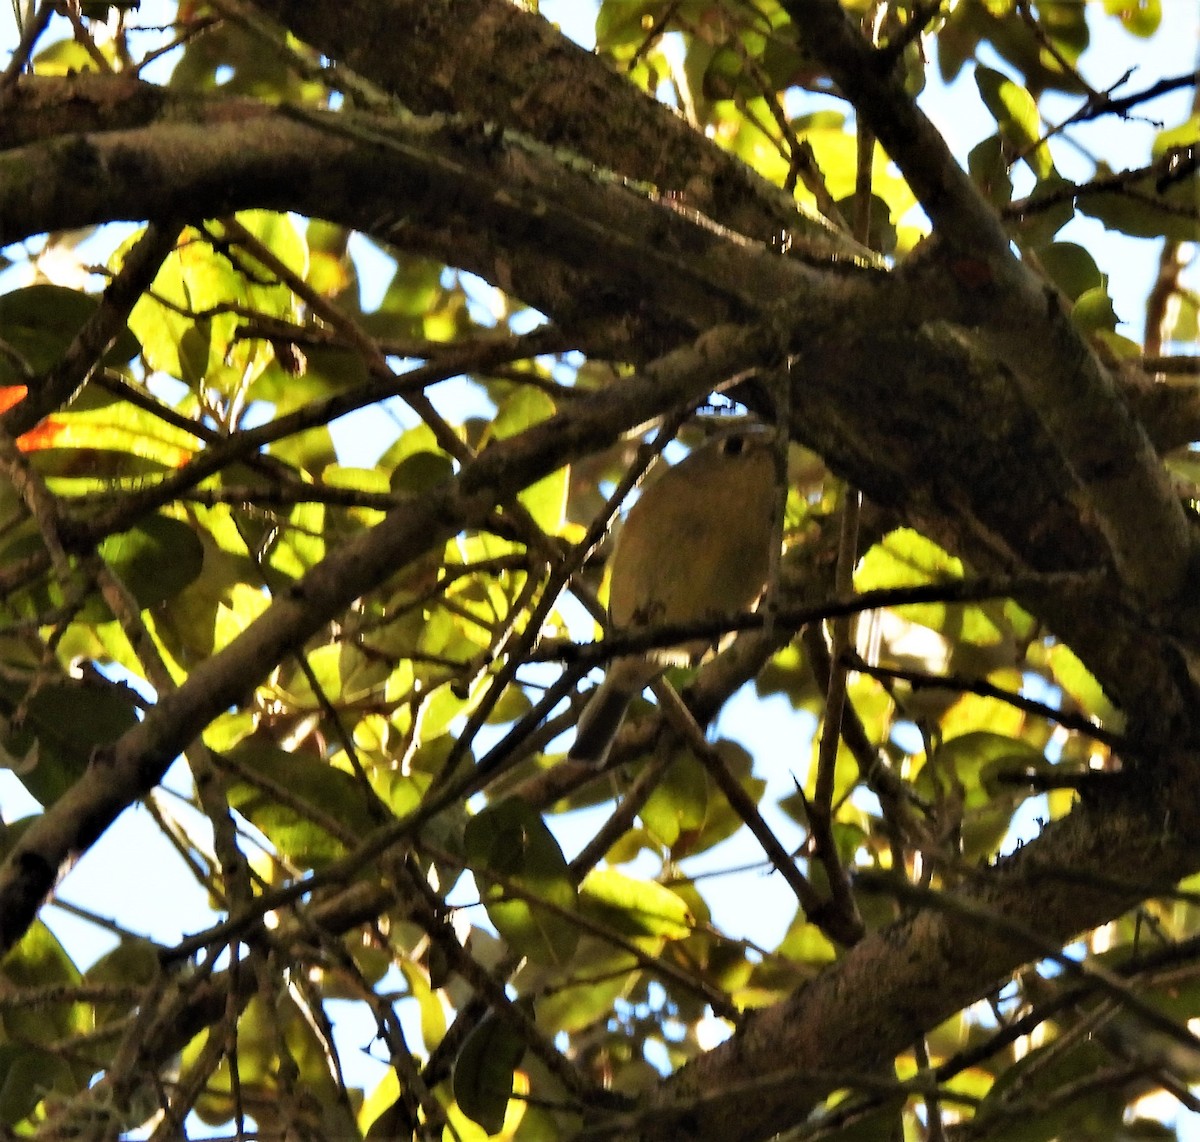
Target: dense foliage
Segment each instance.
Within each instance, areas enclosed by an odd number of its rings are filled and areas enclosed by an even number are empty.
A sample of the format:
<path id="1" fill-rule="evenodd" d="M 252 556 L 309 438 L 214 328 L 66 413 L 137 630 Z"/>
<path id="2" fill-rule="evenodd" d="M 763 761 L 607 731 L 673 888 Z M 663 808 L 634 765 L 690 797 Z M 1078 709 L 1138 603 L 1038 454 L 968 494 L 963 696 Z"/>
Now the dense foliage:
<path id="1" fill-rule="evenodd" d="M 1199 1109 L 1200 921 L 1200 614 L 1192 441 L 1200 439 L 1195 240 L 1200 232 L 1198 77 L 1141 67 L 1195 25 L 1155 0 L 852 0 L 604 0 L 592 53 L 508 0 L 187 0 L 116 4 L 37 1 L 0 84 L 0 718 L 5 818 L 0 891 L 0 1118 L 7 1138 L 246 1135 L 274 1138 L 1098 1139 L 1173 1136 L 1174 1115 Z M 792 442 L 780 491 L 782 553 L 764 612 L 706 665 L 672 671 L 633 712 L 602 774 L 562 760 L 594 669 L 629 640 L 601 639 L 608 529 L 655 452 L 730 413 L 782 424 Z M 145 872 L 95 901 L 72 891 L 71 862 L 147 818 L 210 908 L 185 940 L 143 928 L 135 898 L 176 891 Z M 702 731 L 744 686 L 740 720 Z M 764 884 L 776 917 L 746 914 Z M 63 904 L 87 924 L 60 930 Z"/>

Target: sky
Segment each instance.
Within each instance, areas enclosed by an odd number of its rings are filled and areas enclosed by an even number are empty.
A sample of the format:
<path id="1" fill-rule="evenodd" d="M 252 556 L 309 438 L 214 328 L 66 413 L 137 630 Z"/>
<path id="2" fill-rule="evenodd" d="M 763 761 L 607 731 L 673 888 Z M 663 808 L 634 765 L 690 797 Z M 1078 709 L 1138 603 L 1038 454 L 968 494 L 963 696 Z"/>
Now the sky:
<path id="1" fill-rule="evenodd" d="M 208 900 L 159 833 L 144 806 L 129 809 L 68 876 L 59 893 L 64 901 L 87 902 L 88 909 L 120 917 L 123 926 L 170 944 L 213 923 Z M 749 874 L 726 879 L 719 872 L 762 860 L 753 840 L 740 836 L 688 863 L 688 872 L 708 875 L 703 887 L 717 923 L 768 948 L 776 944 L 795 914 L 795 900 L 778 876 Z M 1145 87 L 1160 77 L 1188 72 L 1197 66 L 1200 8 L 1194 0 L 1163 0 L 1164 20 L 1171 30 L 1148 45 L 1107 28 L 1091 61 L 1088 79 L 1098 88 L 1108 87 L 1131 67 L 1138 68 L 1124 91 Z M 814 723 L 811 716 L 794 712 L 784 698 L 759 699 L 748 689 L 729 703 L 718 726 L 721 734 L 741 742 L 756 758 L 778 756 L 783 741 L 792 762 L 757 769 L 768 780 L 767 805 L 792 792 L 794 776 L 806 762 Z M 1109 274 L 1118 317 L 1137 316 L 1156 269 L 1140 243 L 1100 231 L 1099 224 L 1080 219 L 1061 235 L 1099 251 L 1100 268 Z M 958 156 L 995 130 L 969 77 L 945 89 L 935 78 L 921 101 Z M 1118 167 L 1146 161 L 1155 129 L 1151 125 L 1105 120 L 1081 127 L 1076 135 L 1098 153 L 1119 155 Z M 59 907 L 45 910 L 46 922 L 84 966 L 111 946 L 111 937 Z M 585 47 L 593 45 L 594 4 L 575 0 L 542 0 L 540 11 Z M 604 819 L 603 810 L 557 817 L 551 822 L 569 858 Z M 34 805 L 11 775 L 0 772 L 0 810 L 7 821 L 33 810 Z M 366 1046 L 374 1028 L 348 1005 L 337 1005 L 338 1032 L 354 1047 Z M 163 809 L 196 823 L 197 815 L 169 790 L 186 791 L 190 780 L 177 762 L 158 800 Z M 786 847 L 798 845 L 803 838 L 792 821 L 768 809 L 766 816 Z M 1141 109 L 1170 123 L 1178 121 L 1187 98 L 1179 96 Z M 7 6 L 0 11 L 0 65 L 17 39 L 12 14 Z M 361 1065 L 351 1071 L 354 1080 L 370 1087 L 383 1070 L 352 1050 Z M 361 448 L 364 423 L 346 419 L 336 430 Z M 1071 178 L 1077 160 L 1069 148 L 1059 147 L 1055 156 L 1064 174 Z M 1064 98 L 1050 112 L 1065 119 L 1077 104 Z M 1140 328 L 1126 329 L 1129 337 L 1140 340 Z M 378 282 L 385 282 L 383 265 L 378 266 Z"/>

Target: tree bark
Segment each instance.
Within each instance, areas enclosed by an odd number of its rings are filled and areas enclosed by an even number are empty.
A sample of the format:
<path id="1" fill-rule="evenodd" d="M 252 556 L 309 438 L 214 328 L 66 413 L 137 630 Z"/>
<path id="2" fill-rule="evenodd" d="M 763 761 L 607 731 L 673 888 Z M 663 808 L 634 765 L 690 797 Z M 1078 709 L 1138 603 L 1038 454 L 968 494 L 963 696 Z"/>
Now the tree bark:
<path id="1" fill-rule="evenodd" d="M 1200 869 L 1200 817 L 1195 806 L 1196 736 L 1194 530 L 1135 414 L 1139 392 L 1112 375 L 1068 322 L 1053 292 L 1010 252 L 1007 234 L 891 77 L 870 68 L 866 47 L 828 0 L 787 4 L 926 204 L 939 239 L 896 271 L 886 272 L 844 238 L 795 212 L 786 198 L 540 20 L 501 0 L 358 0 L 342 5 L 263 0 L 257 4 L 326 54 L 348 63 L 429 119 L 403 120 L 361 112 L 330 115 L 230 100 L 184 100 L 122 79 L 22 80 L 10 98 L 0 154 L 0 241 L 113 219 L 202 219 L 253 205 L 324 217 L 476 273 L 545 312 L 591 353 L 643 365 L 669 354 L 644 376 L 582 401 L 532 433 L 493 447 L 439 493 L 400 508 L 359 542 L 328 557 L 299 587 L 159 704 L 13 847 L 0 871 L 0 947 L 9 948 L 28 926 L 59 868 L 159 780 L 167 763 L 215 716 L 358 595 L 560 464 L 609 442 L 620 431 L 732 377 L 790 367 L 792 432 L 871 498 L 963 557 L 976 572 L 997 575 L 1074 571 L 1093 576 L 1075 587 L 1025 591 L 1018 599 L 1077 652 L 1125 712 L 1133 737 L 1125 774 L 995 868 L 964 873 L 957 892 L 871 934 L 795 996 L 747 1018 L 731 1040 L 664 1081 L 620 1127 L 621 1137 L 759 1139 L 796 1123 L 850 1071 L 866 1073 L 1025 963 Z M 1111 869 L 1136 869 L 1138 884 L 1112 882 Z M 747 386 L 745 400 L 767 411 L 765 393 Z"/>

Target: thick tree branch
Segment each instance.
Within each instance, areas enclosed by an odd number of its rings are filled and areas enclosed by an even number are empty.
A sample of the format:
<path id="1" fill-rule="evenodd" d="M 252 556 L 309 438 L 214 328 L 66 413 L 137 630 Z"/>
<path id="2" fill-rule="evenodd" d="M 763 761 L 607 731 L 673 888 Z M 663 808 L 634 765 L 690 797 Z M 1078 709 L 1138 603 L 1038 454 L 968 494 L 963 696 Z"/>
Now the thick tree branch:
<path id="1" fill-rule="evenodd" d="M 44 231 L 117 219 L 180 217 L 198 220 L 249 206 L 293 210 L 334 220 L 480 274 L 547 312 L 558 313 L 565 328 L 597 335 L 620 313 L 626 337 L 641 344 L 627 355 L 646 360 L 648 345 L 668 346 L 709 325 L 749 314 L 768 301 L 802 292 L 812 295 L 811 308 L 846 304 L 866 272 L 852 266 L 822 271 L 776 255 L 646 192 L 639 192 L 539 146 L 470 122 L 384 118 L 374 115 L 243 108 L 224 123 L 213 109 L 197 120 L 177 121 L 195 102 L 190 100 L 137 128 L 51 138 L 0 152 L 0 244 Z M 629 282 L 622 290 L 598 289 L 593 271 L 600 264 Z"/>
<path id="2" fill-rule="evenodd" d="M 1047 944 L 1064 945 L 1077 933 L 1125 911 L 1157 886 L 1165 889 L 1200 866 L 1200 820 L 1190 806 L 1178 832 L 1162 829 L 1167 818 L 1174 820 L 1180 797 L 1195 801 L 1182 787 L 1160 789 L 1138 801 L 1124 793 L 1109 804 L 1082 802 L 1067 819 L 1049 825 L 1040 838 L 957 890 L 969 907 L 960 911 L 925 909 L 865 938 L 839 961 L 788 1000 L 749 1017 L 742 1031 L 671 1077 L 652 1096 L 644 1118 L 624 1138 L 760 1139 L 795 1125 L 838 1082 L 805 1077 L 807 1072 L 864 1072 L 904 1051 L 917 1035 L 983 995 L 989 986 L 1043 951 L 965 917 L 978 907 L 1038 932 Z M 1104 882 L 1101 874 L 1113 867 L 1138 868 L 1143 884 L 1124 892 Z M 1099 878 L 1092 885 L 1075 877 L 1078 870 L 1092 870 Z M 1072 877 L 1058 876 L 1058 868 L 1071 868 Z"/>
<path id="3" fill-rule="evenodd" d="M 21 837 L 0 869 L 0 947 L 9 947 L 29 922 L 58 869 L 158 780 L 174 753 L 347 605 L 432 544 L 486 519 L 496 501 L 684 396 L 693 396 L 785 350 L 794 356 L 793 429 L 852 481 L 988 573 L 1097 570 L 1098 587 L 1022 596 L 1080 653 L 1114 695 L 1166 737 L 1194 733 L 1194 690 L 1182 653 L 1195 644 L 1196 615 L 1169 607 L 1184 579 L 1191 535 L 1142 432 L 1125 413 L 1115 386 L 1062 315 L 1051 292 L 1010 255 L 1006 232 L 833 3 L 794 3 L 841 82 L 926 201 L 941 244 L 888 280 L 847 263 L 821 268 L 772 253 L 772 235 L 797 223 L 790 210 L 723 158 L 584 53 L 566 52 L 561 73 L 546 62 L 554 42 L 533 37 L 525 71 L 511 64 L 532 19 L 502 3 L 316 5 L 278 2 L 261 4 L 421 108 L 419 85 L 438 73 L 433 61 L 397 62 L 396 39 L 435 44 L 447 74 L 428 106 L 463 112 L 469 120 L 429 122 L 270 109 L 213 100 L 193 118 L 164 118 L 171 100 L 133 87 L 127 101 L 89 105 L 86 136 L 64 116 L 47 132 L 14 128 L 22 144 L 0 155 L 0 239 L 118 217 L 207 217 L 250 204 L 321 215 L 475 271 L 547 311 L 591 348 L 639 360 L 721 321 L 754 322 L 786 305 L 789 321 L 677 355 L 668 366 L 486 452 L 455 480 L 394 510 L 382 524 L 332 556 L 93 763 L 87 775 Z M 915 1035 L 976 997 L 1039 949 L 980 930 L 953 911 L 924 910 L 868 937 L 800 993 L 749 1020 L 746 1031 L 664 1084 L 626 1136 L 752 1138 L 793 1125 L 831 1086 L 814 1072 L 859 1071 L 908 1047 Z M 1181 750 L 1119 799 L 1088 801 L 1018 854 L 960 888 L 964 899 L 1061 942 L 1198 867 L 1193 757 Z M 678 211 L 668 199 L 594 174 L 573 159 L 478 124 L 499 117 L 551 145 L 563 141 L 607 167 L 682 193 L 724 227 Z M 573 135 L 556 114 L 583 77 L 602 85 L 616 132 L 596 135 L 597 104 L 585 101 L 587 130 Z M 1057 876 L 1068 863 L 1097 874 L 1114 865 L 1142 869 L 1148 885 L 1121 890 Z M 469 62 L 489 77 L 485 107 L 456 63 L 464 34 L 478 49 Z M 639 113 L 649 125 L 629 136 L 651 161 L 619 153 Z M 533 62 L 562 79 L 542 90 Z M 652 159 L 665 137 L 686 147 Z M 519 77 L 498 102 L 494 82 Z"/>
<path id="4" fill-rule="evenodd" d="M 775 310 L 792 353 L 794 433 L 881 504 L 894 508 L 986 573 L 1113 568 L 1113 504 L 1120 503 L 1122 542 L 1142 541 L 1116 569 L 1134 580 L 1102 591 L 1039 600 L 1039 612 L 1079 653 L 1119 702 L 1171 726 L 1189 717 L 1192 687 L 1172 645 L 1147 636 L 1146 623 L 1118 601 L 1160 565 L 1177 562 L 1179 543 L 1171 527 L 1159 533 L 1131 488 L 1164 480 L 1152 450 L 1102 449 L 1102 459 L 1121 458 L 1114 474 L 1085 457 L 1063 464 L 1060 437 L 1027 407 L 1013 373 L 937 316 L 956 313 L 968 323 L 1007 309 L 1007 294 L 996 284 L 974 297 L 940 258 L 921 259 L 895 277 L 848 265 L 818 269 L 777 254 L 528 143 L 461 124 L 263 109 L 251 117 L 240 103 L 235 123 L 210 112 L 195 126 L 166 106 L 155 126 L 49 140 L 0 153 L 0 208 L 5 240 L 56 226 L 158 214 L 204 216 L 252 205 L 320 214 L 479 273 L 545 310 L 585 347 L 638 360 L 714 324 Z M 1042 397 L 1052 398 L 1073 366 L 1059 358 L 1075 349 L 1092 358 L 1060 316 L 1038 314 L 1037 325 L 991 333 L 1010 357 L 1025 357 L 1041 335 L 1056 340 Z M 1114 392 L 1079 421 L 1092 427 L 1127 415 Z M 1164 616 L 1186 642 L 1195 638 L 1187 611 L 1176 608 Z M 1090 447 L 1099 449 L 1106 437 L 1096 429 Z"/>
<path id="5" fill-rule="evenodd" d="M 837 0 L 786 0 L 784 6 L 845 95 L 850 99 L 898 166 L 932 220 L 940 251 L 930 276 L 917 272 L 928 283 L 931 276 L 949 275 L 958 281 L 962 303 L 944 314 L 969 326 L 1012 371 L 1014 379 L 1070 465 L 1088 487 L 1122 579 L 1132 591 L 1159 606 L 1169 605 L 1187 589 L 1192 541 L 1183 511 L 1154 455 L 1147 436 L 1121 402 L 1111 378 L 1070 320 L 1058 292 L 1016 259 L 1000 217 L 953 158 L 944 139 L 904 89 L 903 79 L 890 57 L 879 55 L 859 32 Z"/>
<path id="6" fill-rule="evenodd" d="M 815 215 L 802 214 L 793 197 L 771 184 L 689 125 L 678 113 L 638 91 L 604 61 L 566 39 L 542 17 L 503 0 L 457 0 L 433 8 L 422 0 L 353 0 L 333 7 L 296 0 L 254 0 L 255 5 L 319 50 L 364 75 L 419 113 L 451 112 L 510 127 L 554 147 L 574 152 L 605 168 L 654 186 L 663 196 L 681 196 L 687 208 L 698 210 L 727 228 L 782 249 L 826 260 L 839 254 L 868 258 L 870 254 Z"/>

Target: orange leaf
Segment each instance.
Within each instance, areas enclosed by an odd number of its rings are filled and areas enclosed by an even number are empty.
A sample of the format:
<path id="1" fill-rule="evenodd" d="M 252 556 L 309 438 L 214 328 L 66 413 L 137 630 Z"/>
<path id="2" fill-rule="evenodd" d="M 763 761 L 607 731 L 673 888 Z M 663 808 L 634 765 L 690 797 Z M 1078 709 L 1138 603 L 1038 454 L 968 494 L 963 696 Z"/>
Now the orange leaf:
<path id="1" fill-rule="evenodd" d="M 13 385 L 11 386 L 0 386 L 0 414 L 17 405 L 27 394 L 27 385 Z"/>

